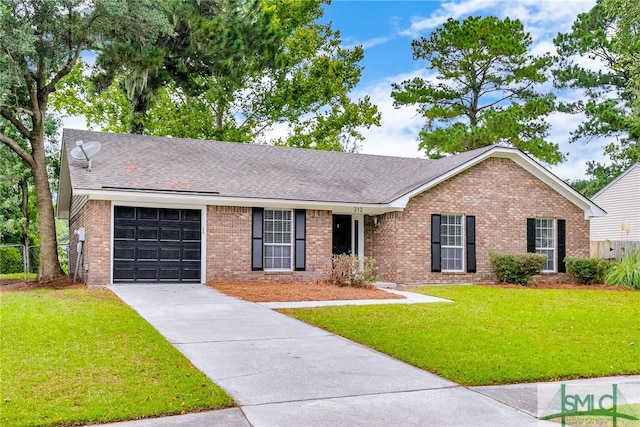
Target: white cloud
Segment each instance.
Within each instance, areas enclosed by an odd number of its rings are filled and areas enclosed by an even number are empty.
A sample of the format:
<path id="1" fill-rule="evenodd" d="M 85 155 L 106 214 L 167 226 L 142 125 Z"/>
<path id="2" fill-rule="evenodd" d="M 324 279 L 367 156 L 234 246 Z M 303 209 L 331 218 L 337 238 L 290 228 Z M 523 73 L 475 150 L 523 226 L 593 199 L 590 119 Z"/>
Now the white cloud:
<path id="1" fill-rule="evenodd" d="M 497 0 L 467 0 L 460 2 L 442 2 L 439 9 L 430 16 L 425 18 L 417 16 L 412 18 L 410 27 L 400 32 L 400 35 L 416 38 L 423 34 L 425 31 L 434 29 L 443 23 L 449 18 L 457 19 L 477 12 L 493 8 L 501 1 Z"/>
<path id="2" fill-rule="evenodd" d="M 366 49 L 381 45 L 387 42 L 394 37 L 375 37 L 364 41 L 360 41 L 354 40 L 350 38 L 343 40 L 342 47 L 346 49 L 351 49 L 356 46 L 361 46 Z"/>
<path id="3" fill-rule="evenodd" d="M 382 117 L 380 127 L 374 127 L 361 131 L 365 138 L 361 145 L 360 153 L 402 157 L 425 157 L 418 149 L 418 134 L 424 122 L 413 107 L 394 108 L 391 96 L 391 83 L 398 83 L 416 77 L 428 78 L 424 69 L 387 77 L 359 89 L 352 94 L 354 98 L 361 98 L 366 95 L 370 97 L 373 104 L 377 105 Z"/>

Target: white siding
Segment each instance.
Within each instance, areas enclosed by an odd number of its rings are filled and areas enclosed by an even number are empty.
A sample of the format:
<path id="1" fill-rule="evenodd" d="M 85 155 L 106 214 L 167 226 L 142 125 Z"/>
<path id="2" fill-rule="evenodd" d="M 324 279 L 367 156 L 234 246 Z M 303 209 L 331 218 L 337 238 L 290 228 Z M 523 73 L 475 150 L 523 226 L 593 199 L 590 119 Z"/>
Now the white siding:
<path id="1" fill-rule="evenodd" d="M 614 181 L 607 187 L 593 197 L 591 200 L 607 212 L 606 216 L 591 219 L 590 236 L 592 241 L 615 240 L 640 240 L 640 163 L 633 166 Z M 622 229 L 623 224 L 626 230 Z"/>

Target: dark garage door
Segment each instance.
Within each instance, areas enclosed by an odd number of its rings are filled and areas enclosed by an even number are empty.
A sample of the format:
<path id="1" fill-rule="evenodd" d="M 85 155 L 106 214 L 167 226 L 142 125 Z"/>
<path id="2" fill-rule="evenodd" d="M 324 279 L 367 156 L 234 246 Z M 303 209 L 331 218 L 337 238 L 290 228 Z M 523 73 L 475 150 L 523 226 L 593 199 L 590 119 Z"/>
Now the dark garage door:
<path id="1" fill-rule="evenodd" d="M 114 210 L 114 241 L 113 282 L 200 282 L 201 272 L 201 210 L 143 208 L 116 206 Z"/>

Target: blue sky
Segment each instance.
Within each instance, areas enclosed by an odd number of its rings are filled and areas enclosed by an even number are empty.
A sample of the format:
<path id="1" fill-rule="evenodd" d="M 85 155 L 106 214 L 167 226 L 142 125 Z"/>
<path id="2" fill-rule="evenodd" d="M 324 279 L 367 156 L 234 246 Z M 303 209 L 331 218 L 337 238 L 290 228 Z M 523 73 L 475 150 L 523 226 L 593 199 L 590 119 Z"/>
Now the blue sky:
<path id="1" fill-rule="evenodd" d="M 362 131 L 365 139 L 361 146 L 360 153 L 410 157 L 425 157 L 418 149 L 418 134 L 424 122 L 410 106 L 395 110 L 390 94 L 391 85 L 416 76 L 429 77 L 424 63 L 412 60 L 411 41 L 422 36 L 428 37 L 431 32 L 449 18 L 462 19 L 470 15 L 507 17 L 520 19 L 533 41 L 531 53 L 538 54 L 556 51 L 552 40 L 560 32 L 568 32 L 579 13 L 588 11 L 595 5 L 596 0 L 417 0 L 410 1 L 369 0 L 333 0 L 332 4 L 325 7 L 325 16 L 319 21 L 332 23 L 332 29 L 340 31 L 343 45 L 347 47 L 362 45 L 364 49 L 364 60 L 360 63 L 364 68 L 360 82 L 351 95 L 355 98 L 369 96 L 382 114 L 381 126 Z M 550 170 L 562 179 L 579 179 L 585 177 L 587 160 L 605 161 L 602 155 L 602 141 L 592 141 L 587 144 L 579 143 L 568 144 L 569 133 L 582 121 L 582 117 L 556 113 L 548 118 L 551 125 L 549 139 L 559 145 L 568 160 L 556 166 L 548 166 Z M 63 122 L 66 127 L 87 128 L 82 117 L 67 117 Z M 555 93 L 561 101 L 579 99 L 580 92 Z M 545 89 L 555 92 L 550 83 Z M 278 136 L 279 128 L 271 129 Z"/>
<path id="2" fill-rule="evenodd" d="M 363 131 L 366 139 L 361 145 L 361 153 L 411 157 L 424 157 L 418 150 L 417 136 L 423 122 L 413 108 L 394 109 L 390 98 L 391 84 L 416 76 L 428 77 L 424 62 L 413 61 L 410 45 L 412 40 L 428 35 L 448 18 L 463 19 L 470 15 L 519 18 L 533 38 L 532 53 L 556 52 L 552 40 L 560 32 L 568 32 L 578 14 L 590 10 L 595 4 L 595 0 L 515 0 L 383 1 L 333 0 L 332 4 L 325 8 L 325 15 L 320 22 L 332 22 L 332 28 L 340 31 L 344 46 L 362 45 L 364 49 L 363 71 L 360 83 L 353 94 L 355 98 L 369 95 L 382 113 L 382 123 L 381 127 Z M 601 142 L 593 141 L 587 144 L 577 143 L 568 144 L 569 132 L 576 128 L 581 121 L 581 117 L 557 113 L 548 118 L 551 125 L 549 139 L 559 144 L 562 152 L 567 156 L 567 161 L 549 169 L 562 179 L 576 179 L 585 177 L 586 160 L 603 160 Z M 581 95 L 575 92 L 555 93 L 560 99 L 575 99 Z M 554 90 L 549 84 L 548 90 Z"/>

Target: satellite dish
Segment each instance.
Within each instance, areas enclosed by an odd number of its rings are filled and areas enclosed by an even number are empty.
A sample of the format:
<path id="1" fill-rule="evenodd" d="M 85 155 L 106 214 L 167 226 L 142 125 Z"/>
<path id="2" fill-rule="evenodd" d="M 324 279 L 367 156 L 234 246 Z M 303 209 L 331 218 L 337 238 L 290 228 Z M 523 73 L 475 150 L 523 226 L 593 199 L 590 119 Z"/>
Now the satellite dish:
<path id="1" fill-rule="evenodd" d="M 86 160 L 88 163 L 88 171 L 90 172 L 92 169 L 92 159 L 99 151 L 102 145 L 97 141 L 89 141 L 85 143 L 81 139 L 75 142 L 76 147 L 71 150 L 70 154 L 74 159 L 79 160 Z"/>

